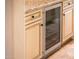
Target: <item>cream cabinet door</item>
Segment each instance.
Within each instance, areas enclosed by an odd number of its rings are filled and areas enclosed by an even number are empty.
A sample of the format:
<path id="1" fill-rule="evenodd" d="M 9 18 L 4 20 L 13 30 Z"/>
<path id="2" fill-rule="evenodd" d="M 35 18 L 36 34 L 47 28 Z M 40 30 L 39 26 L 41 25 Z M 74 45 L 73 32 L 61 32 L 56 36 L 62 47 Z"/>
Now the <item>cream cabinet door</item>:
<path id="1" fill-rule="evenodd" d="M 37 22 L 30 24 L 26 26 L 25 37 L 25 52 L 26 50 L 25 55 L 26 58 L 24 59 L 39 59 L 39 58 L 41 55 L 41 46 L 42 48 L 41 43 L 42 43 L 41 38 L 41 30 L 42 32 L 41 27 L 43 27 L 39 24 L 41 24 L 41 21 L 37 21 Z"/>
<path id="2" fill-rule="evenodd" d="M 63 22 L 63 41 L 67 40 L 68 38 L 72 36 L 73 32 L 73 13 L 72 9 L 70 10 L 69 10 L 65 12 L 64 11 Z"/>

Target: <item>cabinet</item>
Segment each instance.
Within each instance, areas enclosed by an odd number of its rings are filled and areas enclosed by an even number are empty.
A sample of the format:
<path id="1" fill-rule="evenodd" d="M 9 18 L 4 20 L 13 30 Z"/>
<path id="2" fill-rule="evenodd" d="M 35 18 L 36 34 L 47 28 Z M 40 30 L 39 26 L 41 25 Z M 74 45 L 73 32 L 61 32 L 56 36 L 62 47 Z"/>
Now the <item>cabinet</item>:
<path id="1" fill-rule="evenodd" d="M 73 9 L 71 9 L 73 8 L 69 9 L 64 12 L 63 21 L 63 42 L 64 42 L 73 35 Z"/>
<path id="2" fill-rule="evenodd" d="M 41 14 L 43 14 L 41 10 L 43 10 L 43 7 L 42 9 L 40 8 L 36 8 L 36 10 L 32 9 L 33 8 L 44 4 L 45 6 L 48 2 L 50 6 L 51 3 L 50 2 L 54 1 L 52 0 L 47 1 L 49 0 L 6 0 L 6 46 L 5 59 L 41 59 L 41 58 L 44 53 L 44 49 L 43 49 L 45 45 L 44 44 L 44 38 L 43 40 L 44 32 L 46 32 L 42 30 L 44 29 L 43 26 L 42 21 L 44 20 L 43 15 Z M 65 15 L 63 17 L 63 41 L 65 41 L 67 39 L 72 36 L 73 31 L 72 27 L 73 29 L 73 17 L 72 19 L 73 10 L 71 9 L 68 10 L 67 8 L 67 11 L 64 12 Z M 30 10 L 26 13 L 25 14 L 24 10 L 27 11 L 24 9 Z M 29 14 L 26 17 L 26 15 L 28 12 Z M 36 11 L 37 10 L 39 11 Z"/>
<path id="3" fill-rule="evenodd" d="M 40 9 L 36 10 L 35 10 L 31 12 L 30 12 L 27 14 L 25 14 L 25 59 L 40 59 L 42 56 L 42 30 L 43 26 L 42 21 L 42 10 Z"/>

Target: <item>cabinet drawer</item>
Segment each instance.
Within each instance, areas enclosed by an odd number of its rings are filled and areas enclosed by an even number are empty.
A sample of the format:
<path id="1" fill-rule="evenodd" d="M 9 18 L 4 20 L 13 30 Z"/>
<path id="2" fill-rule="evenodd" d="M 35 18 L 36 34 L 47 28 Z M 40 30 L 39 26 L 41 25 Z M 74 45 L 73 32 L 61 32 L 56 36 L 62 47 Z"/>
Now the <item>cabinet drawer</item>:
<path id="1" fill-rule="evenodd" d="M 32 13 L 28 13 L 30 14 L 25 15 L 25 22 L 27 22 L 31 21 L 36 20 L 36 19 L 41 17 L 41 11 L 40 10 Z"/>
<path id="2" fill-rule="evenodd" d="M 73 1 L 64 1 L 63 4 L 63 8 L 66 7 L 73 5 Z"/>

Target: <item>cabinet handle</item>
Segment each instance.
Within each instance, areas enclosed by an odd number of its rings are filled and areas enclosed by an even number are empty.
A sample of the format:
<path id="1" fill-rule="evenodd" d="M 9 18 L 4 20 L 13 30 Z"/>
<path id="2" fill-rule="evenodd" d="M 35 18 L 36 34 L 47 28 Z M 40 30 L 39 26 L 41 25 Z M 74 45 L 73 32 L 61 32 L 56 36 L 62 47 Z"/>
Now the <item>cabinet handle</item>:
<path id="1" fill-rule="evenodd" d="M 43 24 L 40 25 L 43 26 Z"/>
<path id="2" fill-rule="evenodd" d="M 70 5 L 70 3 L 67 4 Z"/>

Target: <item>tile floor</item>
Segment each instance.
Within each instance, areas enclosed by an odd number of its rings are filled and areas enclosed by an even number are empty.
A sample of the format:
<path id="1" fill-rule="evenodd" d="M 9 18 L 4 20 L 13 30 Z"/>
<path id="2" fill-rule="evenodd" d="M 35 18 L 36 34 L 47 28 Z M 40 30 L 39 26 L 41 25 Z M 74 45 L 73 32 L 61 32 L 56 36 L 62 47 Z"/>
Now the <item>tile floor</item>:
<path id="1" fill-rule="evenodd" d="M 58 51 L 49 57 L 48 59 L 74 59 L 74 42 L 72 41 L 70 42 L 64 46 Z"/>

